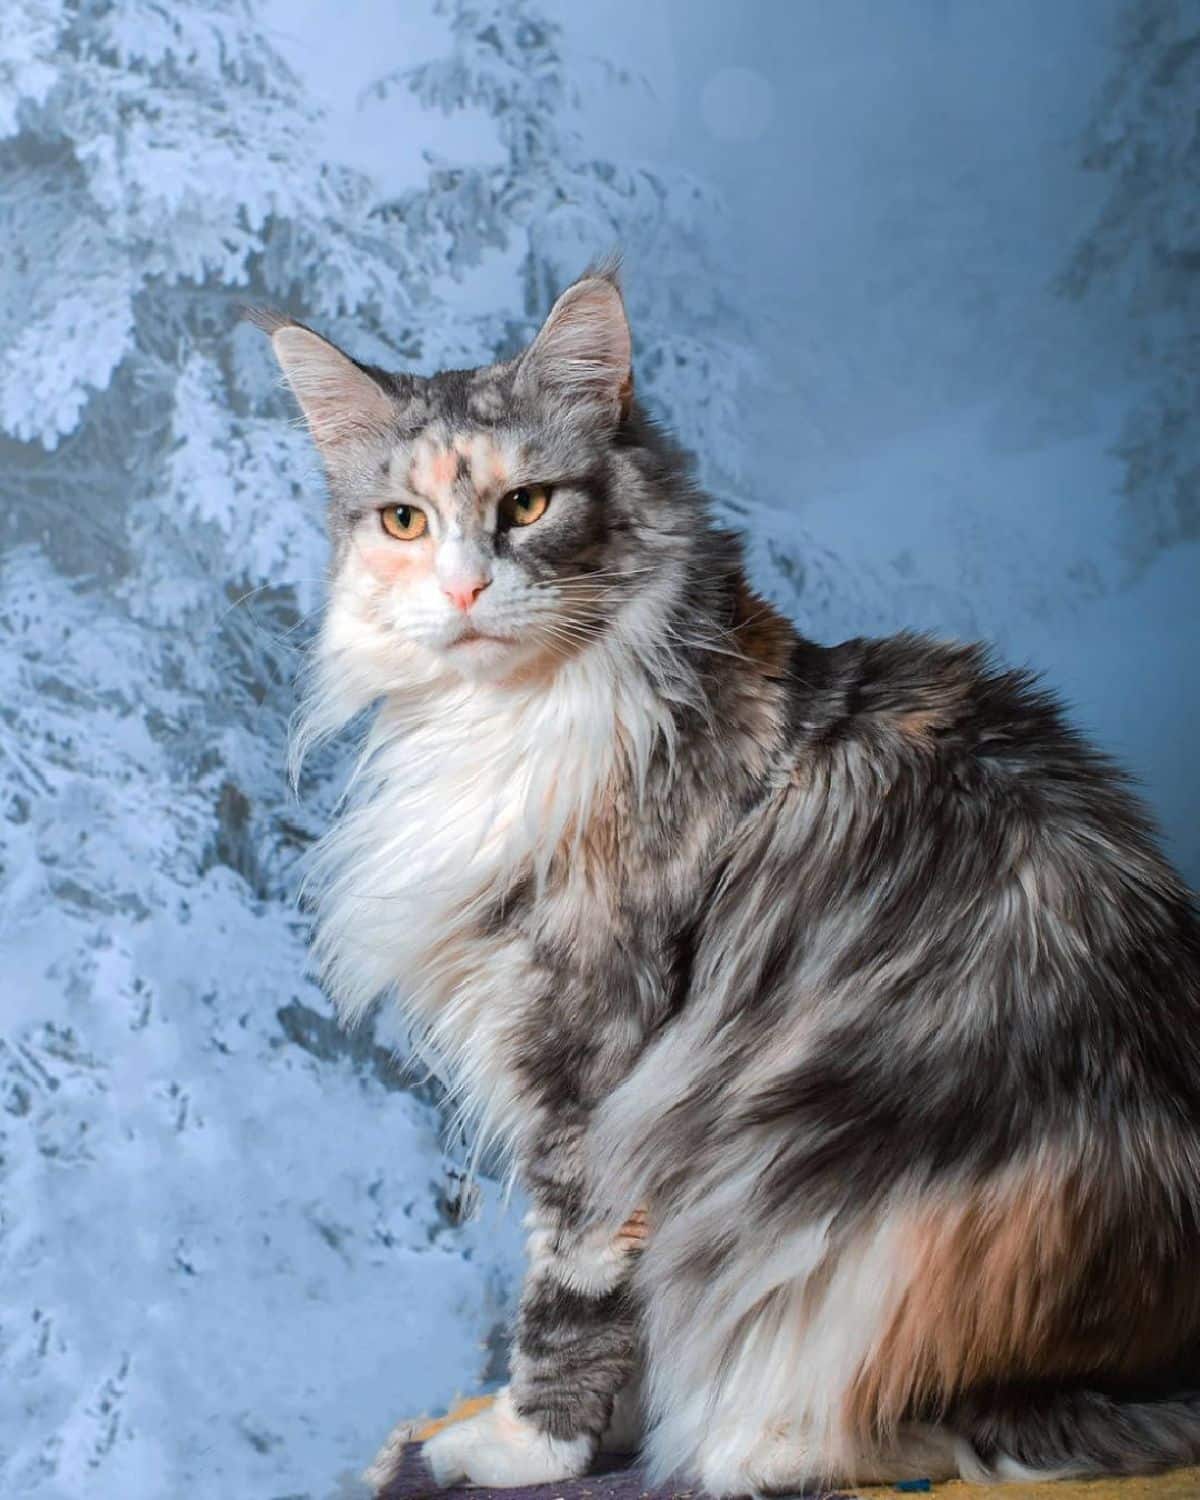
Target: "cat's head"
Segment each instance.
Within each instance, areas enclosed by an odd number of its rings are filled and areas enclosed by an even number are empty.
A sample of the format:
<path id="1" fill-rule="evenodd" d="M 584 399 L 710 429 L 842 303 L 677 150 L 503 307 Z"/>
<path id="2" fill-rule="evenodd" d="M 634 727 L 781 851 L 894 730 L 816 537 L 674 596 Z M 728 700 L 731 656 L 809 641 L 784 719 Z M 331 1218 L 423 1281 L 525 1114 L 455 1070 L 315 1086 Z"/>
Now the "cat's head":
<path id="1" fill-rule="evenodd" d="M 661 588 L 677 554 L 679 527 L 656 515 L 656 461 L 640 448 L 632 429 L 644 425 L 632 410 L 631 337 L 620 292 L 612 274 L 588 274 L 562 294 L 533 343 L 513 361 L 423 377 L 364 367 L 307 327 L 278 319 L 267 324 L 278 360 L 302 409 L 328 475 L 333 556 L 329 608 L 344 653 L 372 660 L 391 678 L 410 670 L 424 681 L 440 675 L 502 682 L 550 669 L 602 636 L 615 616 L 656 574 Z"/>

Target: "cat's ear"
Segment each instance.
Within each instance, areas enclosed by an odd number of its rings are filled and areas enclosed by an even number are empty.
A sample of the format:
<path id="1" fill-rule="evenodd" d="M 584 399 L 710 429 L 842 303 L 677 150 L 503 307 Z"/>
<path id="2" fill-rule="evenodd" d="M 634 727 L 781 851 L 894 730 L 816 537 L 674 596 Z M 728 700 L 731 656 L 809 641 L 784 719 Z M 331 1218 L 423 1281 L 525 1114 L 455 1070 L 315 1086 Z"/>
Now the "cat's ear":
<path id="1" fill-rule="evenodd" d="M 587 405 L 615 423 L 628 412 L 633 392 L 631 336 L 622 298 L 614 277 L 607 274 L 586 275 L 561 294 L 532 345 L 520 359 L 516 389 L 555 395 L 570 403 Z"/>
<path id="2" fill-rule="evenodd" d="M 264 314 L 252 314 L 252 320 L 270 335 L 274 352 L 286 379 L 302 409 L 314 441 L 326 459 L 334 460 L 357 440 L 382 438 L 395 426 L 396 402 L 375 376 L 328 341 L 301 324 Z"/>

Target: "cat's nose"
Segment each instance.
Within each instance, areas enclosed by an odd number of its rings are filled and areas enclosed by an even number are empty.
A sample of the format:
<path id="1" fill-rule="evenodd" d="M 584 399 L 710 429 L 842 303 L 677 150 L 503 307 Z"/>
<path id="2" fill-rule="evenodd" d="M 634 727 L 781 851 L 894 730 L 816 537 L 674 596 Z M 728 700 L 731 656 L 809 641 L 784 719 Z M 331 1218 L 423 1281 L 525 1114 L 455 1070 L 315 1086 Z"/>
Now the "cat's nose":
<path id="1" fill-rule="evenodd" d="M 460 611 L 465 612 L 469 611 L 483 591 L 490 585 L 491 578 L 480 575 L 467 578 L 459 578 L 442 583 L 443 592 Z"/>

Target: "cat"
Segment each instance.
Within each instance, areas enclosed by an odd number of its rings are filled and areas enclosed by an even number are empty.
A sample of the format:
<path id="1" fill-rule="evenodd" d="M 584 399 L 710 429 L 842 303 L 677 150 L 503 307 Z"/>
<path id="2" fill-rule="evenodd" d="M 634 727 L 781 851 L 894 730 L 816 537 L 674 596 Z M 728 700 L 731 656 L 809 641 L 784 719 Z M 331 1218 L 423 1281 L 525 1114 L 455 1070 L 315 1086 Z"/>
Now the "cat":
<path id="1" fill-rule="evenodd" d="M 436 1482 L 509 1486 L 562 1480 L 586 1472 L 617 1416 L 638 1420 L 647 1470 L 723 1496 L 902 1478 L 1052 1476 L 1144 1471 L 1200 1458 L 1200 929 L 1194 904 L 1122 775 L 1080 737 L 1029 674 L 999 669 L 982 648 L 904 634 L 825 647 L 804 639 L 747 584 L 738 541 L 634 395 L 629 325 L 616 275 L 602 266 L 566 289 L 528 349 L 502 364 L 419 377 L 362 365 L 296 321 L 262 316 L 329 479 L 332 556 L 328 601 L 297 736 L 298 754 L 375 706 L 349 798 L 314 856 L 315 959 L 347 1022 L 383 997 L 401 1006 L 419 1047 L 437 1059 L 478 1139 L 507 1149 L 529 1199 L 529 1257 L 507 1385 L 491 1408 L 434 1436 L 422 1451 Z M 392 1476 L 395 1447 L 371 1473 L 380 1490 Z"/>

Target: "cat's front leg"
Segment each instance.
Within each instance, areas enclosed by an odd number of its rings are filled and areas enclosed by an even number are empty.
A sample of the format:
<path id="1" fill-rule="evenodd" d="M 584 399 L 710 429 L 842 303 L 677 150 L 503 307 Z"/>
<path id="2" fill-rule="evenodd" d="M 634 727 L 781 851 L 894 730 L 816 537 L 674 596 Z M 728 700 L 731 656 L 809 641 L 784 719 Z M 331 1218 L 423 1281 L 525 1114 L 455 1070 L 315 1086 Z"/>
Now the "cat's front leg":
<path id="1" fill-rule="evenodd" d="M 646 1238 L 645 1214 L 638 1213 L 620 1225 L 570 1229 L 558 1214 L 536 1209 L 529 1215 L 529 1262 L 513 1354 L 510 1384 L 487 1411 L 443 1430 L 424 1445 L 424 1459 L 439 1485 L 468 1482 L 501 1487 L 549 1482 L 585 1473 L 612 1416 L 615 1398 L 635 1373 L 637 1354 L 637 1315 L 629 1284 L 634 1261 Z"/>

